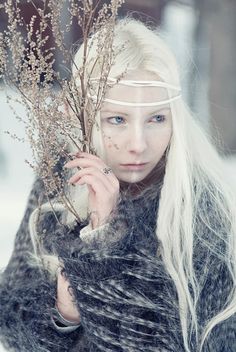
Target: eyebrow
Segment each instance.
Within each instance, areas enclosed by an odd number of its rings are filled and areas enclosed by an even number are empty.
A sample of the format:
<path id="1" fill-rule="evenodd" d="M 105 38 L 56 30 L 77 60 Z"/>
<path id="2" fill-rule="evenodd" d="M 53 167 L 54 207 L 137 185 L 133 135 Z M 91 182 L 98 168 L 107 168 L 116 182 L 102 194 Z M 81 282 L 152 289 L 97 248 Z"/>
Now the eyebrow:
<path id="1" fill-rule="evenodd" d="M 162 107 L 158 108 L 160 109 L 156 109 L 149 114 L 149 115 L 153 115 L 157 113 L 159 113 L 163 111 L 168 111 L 168 112 L 172 109 L 168 106 L 166 106 Z"/>
<path id="2" fill-rule="evenodd" d="M 131 114 L 127 114 L 127 113 L 115 110 L 101 110 L 101 113 L 108 113 L 113 115 L 115 114 L 123 116 L 128 116 Z M 158 109 L 156 109 L 148 114 L 149 115 L 153 115 L 162 111 L 171 110 L 169 106 L 164 106 L 166 107 L 162 107 Z"/>
<path id="3" fill-rule="evenodd" d="M 108 113 L 114 115 L 115 114 L 124 116 L 128 116 L 129 114 L 122 112 L 121 112 L 114 110 L 115 111 L 109 110 L 101 110 L 101 113 Z"/>

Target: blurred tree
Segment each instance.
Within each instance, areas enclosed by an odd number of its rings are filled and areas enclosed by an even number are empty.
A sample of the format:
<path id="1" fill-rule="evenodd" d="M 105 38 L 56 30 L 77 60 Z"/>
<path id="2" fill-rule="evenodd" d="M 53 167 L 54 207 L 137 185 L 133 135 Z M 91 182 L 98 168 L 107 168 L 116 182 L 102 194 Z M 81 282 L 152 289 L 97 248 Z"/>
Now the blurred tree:
<path id="1" fill-rule="evenodd" d="M 218 129 L 223 138 L 225 153 L 236 153 L 236 117 L 235 113 L 236 109 L 236 43 L 236 0 L 210 0 L 215 3 L 215 10 L 211 15 L 210 42 L 211 49 L 210 64 L 210 74 L 211 80 L 210 89 L 211 113 L 213 117 L 212 126 L 213 131 Z"/>
<path id="2" fill-rule="evenodd" d="M 210 122 L 210 126 L 212 134 L 220 138 L 221 142 L 218 142 L 218 149 L 225 154 L 229 154 L 236 153 L 236 119 L 235 115 L 236 107 L 236 44 L 235 40 L 236 34 L 236 0 L 195 0 L 195 6 L 199 16 L 199 21 L 196 30 L 196 38 L 199 48 L 198 54 L 205 47 L 206 43 L 209 47 L 209 56 L 208 67 L 206 60 L 201 60 L 201 54 L 196 59 L 197 65 L 201 73 L 209 69 L 209 84 L 210 114 L 211 118 Z"/>
<path id="3" fill-rule="evenodd" d="M 120 15 L 124 15 L 128 13 L 132 13 L 133 17 L 137 18 L 141 18 L 142 16 L 145 20 L 148 17 L 158 25 L 160 24 L 163 12 L 166 5 L 170 0 L 144 0 L 146 1 L 140 0 L 126 0 L 120 11 Z"/>

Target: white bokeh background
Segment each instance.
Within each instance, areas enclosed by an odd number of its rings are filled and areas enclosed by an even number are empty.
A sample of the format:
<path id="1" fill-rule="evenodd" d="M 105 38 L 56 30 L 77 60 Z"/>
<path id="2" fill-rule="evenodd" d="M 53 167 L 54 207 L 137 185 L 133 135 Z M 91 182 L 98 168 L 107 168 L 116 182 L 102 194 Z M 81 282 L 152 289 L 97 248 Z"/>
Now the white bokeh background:
<path id="1" fill-rule="evenodd" d="M 1 91 L 0 95 L 1 117 L 0 126 L 0 146 L 3 157 L 0 166 L 1 171 L 0 176 L 0 195 L 1 199 L 0 206 L 0 223 L 1 245 L 0 251 L 1 255 L 1 259 L 0 264 L 1 268 L 6 265 L 13 245 L 13 241 L 15 233 L 20 223 L 24 210 L 33 179 L 33 173 L 31 168 L 25 163 L 25 159 L 31 160 L 31 153 L 28 144 L 15 140 L 6 133 L 7 131 L 18 136 L 24 136 L 23 125 L 17 121 L 8 103 L 7 105 L 5 94 Z M 22 107 L 17 104 L 15 108 L 20 115 L 24 117 L 24 111 Z M 16 97 L 14 93 L 10 92 L 8 93 Z"/>
<path id="2" fill-rule="evenodd" d="M 0 149 L 1 153 L 0 174 L 0 236 L 1 240 L 0 251 L 0 270 L 3 270 L 7 263 L 12 252 L 15 234 L 21 221 L 26 204 L 28 195 L 33 181 L 34 176 L 32 170 L 24 161 L 26 159 L 31 160 L 31 154 L 30 149 L 27 143 L 18 142 L 14 140 L 7 134 L 3 131 L 8 131 L 19 136 L 23 136 L 23 125 L 18 122 L 14 116 L 12 111 L 6 101 L 5 93 L 0 92 L 0 105 L 1 109 L 0 130 Z M 23 108 L 16 104 L 15 108 L 23 117 L 24 113 Z M 0 352 L 5 351 L 0 344 Z M 11 95 L 16 96 L 12 92 Z"/>

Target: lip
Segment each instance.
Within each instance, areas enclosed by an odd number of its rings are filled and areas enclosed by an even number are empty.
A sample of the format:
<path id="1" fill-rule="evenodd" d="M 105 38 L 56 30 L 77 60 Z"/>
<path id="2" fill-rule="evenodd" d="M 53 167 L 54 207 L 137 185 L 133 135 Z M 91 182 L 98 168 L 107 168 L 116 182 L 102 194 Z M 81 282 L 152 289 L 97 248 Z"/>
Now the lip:
<path id="1" fill-rule="evenodd" d="M 131 163 L 129 164 L 120 164 L 121 167 L 129 170 L 141 170 L 145 168 L 148 163 Z"/>

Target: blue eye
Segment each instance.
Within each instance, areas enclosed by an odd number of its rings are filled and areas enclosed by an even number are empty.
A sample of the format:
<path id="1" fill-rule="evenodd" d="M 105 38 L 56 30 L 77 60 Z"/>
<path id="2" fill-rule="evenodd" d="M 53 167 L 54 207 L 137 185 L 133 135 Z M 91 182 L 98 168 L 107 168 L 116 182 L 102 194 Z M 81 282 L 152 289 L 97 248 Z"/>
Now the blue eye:
<path id="1" fill-rule="evenodd" d="M 124 118 L 120 116 L 116 116 L 108 118 L 108 121 L 112 124 L 114 124 L 119 125 L 124 123 Z"/>
<path id="2" fill-rule="evenodd" d="M 160 123 L 165 121 L 165 116 L 163 115 L 156 115 L 151 118 L 151 122 L 156 122 Z"/>

